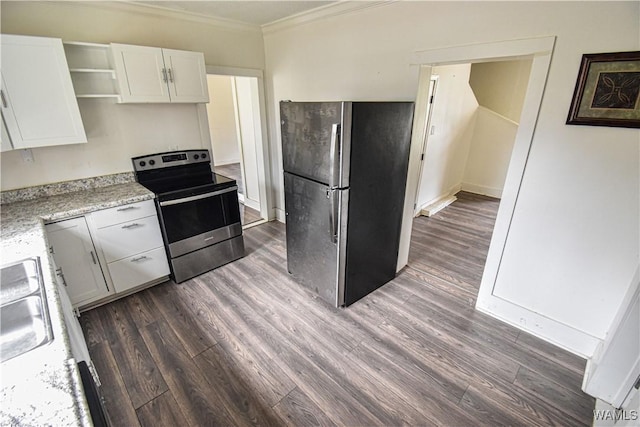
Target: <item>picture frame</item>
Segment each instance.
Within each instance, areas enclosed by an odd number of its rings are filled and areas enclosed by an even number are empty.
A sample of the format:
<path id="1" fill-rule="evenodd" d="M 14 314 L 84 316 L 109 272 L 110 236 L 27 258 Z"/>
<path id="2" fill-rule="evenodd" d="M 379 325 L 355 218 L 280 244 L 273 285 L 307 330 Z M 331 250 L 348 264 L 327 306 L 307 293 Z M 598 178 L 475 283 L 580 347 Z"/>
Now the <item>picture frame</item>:
<path id="1" fill-rule="evenodd" d="M 576 84 L 566 124 L 617 127 L 640 128 L 640 51 L 627 52 L 590 54 L 583 54 Z"/>

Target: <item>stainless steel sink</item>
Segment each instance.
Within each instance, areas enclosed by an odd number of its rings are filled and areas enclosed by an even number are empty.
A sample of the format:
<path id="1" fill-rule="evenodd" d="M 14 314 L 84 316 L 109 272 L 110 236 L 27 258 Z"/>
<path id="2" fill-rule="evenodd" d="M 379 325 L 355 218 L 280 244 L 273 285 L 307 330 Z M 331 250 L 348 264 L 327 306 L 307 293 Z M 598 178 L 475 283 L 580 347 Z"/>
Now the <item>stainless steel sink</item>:
<path id="1" fill-rule="evenodd" d="M 31 258 L 0 268 L 0 361 L 5 361 L 30 351 L 51 341 L 52 337 L 51 328 L 40 270 L 39 258 Z"/>

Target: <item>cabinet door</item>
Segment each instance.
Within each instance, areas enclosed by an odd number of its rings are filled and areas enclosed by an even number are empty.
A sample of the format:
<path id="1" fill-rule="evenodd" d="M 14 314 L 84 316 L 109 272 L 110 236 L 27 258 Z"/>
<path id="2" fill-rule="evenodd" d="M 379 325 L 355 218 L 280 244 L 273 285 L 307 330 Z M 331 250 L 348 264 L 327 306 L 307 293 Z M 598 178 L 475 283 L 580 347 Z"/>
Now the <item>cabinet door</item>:
<path id="1" fill-rule="evenodd" d="M 15 149 L 87 142 L 61 39 L 23 36 L 1 35 L 1 67 L 2 85 L 1 92 L 2 114 Z"/>
<path id="2" fill-rule="evenodd" d="M 199 103 L 205 103 L 209 102 L 204 55 L 199 52 L 195 52 L 167 49 L 163 49 L 164 62 L 168 72 L 170 96 L 172 102 Z"/>
<path id="3" fill-rule="evenodd" d="M 48 239 L 53 251 L 53 256 L 56 264 L 61 270 L 68 295 L 73 305 L 78 306 L 100 299 L 111 293 L 104 278 L 85 218 L 81 217 L 46 225 Z"/>
<path id="4" fill-rule="evenodd" d="M 158 48 L 118 44 L 111 44 L 111 48 L 122 102 L 140 103 L 159 102 L 170 102 L 167 82 L 168 74 L 163 60 L 162 49 Z"/>

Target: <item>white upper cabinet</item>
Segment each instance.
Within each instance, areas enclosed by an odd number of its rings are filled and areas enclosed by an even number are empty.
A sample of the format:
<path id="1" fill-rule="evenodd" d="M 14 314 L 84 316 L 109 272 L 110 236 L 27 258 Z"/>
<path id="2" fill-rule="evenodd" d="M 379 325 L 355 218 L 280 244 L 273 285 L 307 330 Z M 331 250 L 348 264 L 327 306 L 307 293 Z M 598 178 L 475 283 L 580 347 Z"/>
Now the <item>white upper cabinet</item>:
<path id="1" fill-rule="evenodd" d="M 170 102 L 195 103 L 204 103 L 209 102 L 204 57 L 203 53 L 119 44 L 111 44 L 113 63 L 115 69 L 122 102 L 137 103 Z"/>
<path id="2" fill-rule="evenodd" d="M 1 70 L 2 86 L 0 92 L 2 114 L 13 148 L 18 149 L 87 142 L 61 39 L 38 37 L 6 35 L 2 34 L 1 39 Z M 3 146 L 5 137 L 3 132 Z"/>

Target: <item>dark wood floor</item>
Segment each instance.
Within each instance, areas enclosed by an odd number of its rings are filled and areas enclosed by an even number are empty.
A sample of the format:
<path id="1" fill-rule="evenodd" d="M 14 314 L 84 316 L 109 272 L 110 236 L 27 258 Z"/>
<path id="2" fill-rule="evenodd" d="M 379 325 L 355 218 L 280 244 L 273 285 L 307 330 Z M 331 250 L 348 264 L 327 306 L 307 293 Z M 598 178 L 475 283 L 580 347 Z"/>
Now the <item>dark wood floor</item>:
<path id="1" fill-rule="evenodd" d="M 457 202 L 432 218 L 416 218 L 409 265 L 390 283 L 346 309 L 333 309 L 293 282 L 287 274 L 283 224 L 271 222 L 245 231 L 247 257 L 181 284 L 166 283 L 82 314 L 81 321 L 96 368 L 101 376 L 108 413 L 116 426 L 286 425 L 445 425 L 449 426 L 502 425 L 590 425 L 594 401 L 579 390 L 585 361 L 472 309 L 497 206 L 496 200 L 462 194 Z"/>
<path id="2" fill-rule="evenodd" d="M 214 166 L 214 172 L 236 180 L 238 187 L 238 194 L 244 194 L 244 184 L 242 178 L 241 166 L 240 163 L 233 163 L 233 164 Z M 259 211 L 247 206 L 241 202 L 240 207 L 241 221 L 243 225 L 247 225 L 262 220 L 262 218 Z"/>

